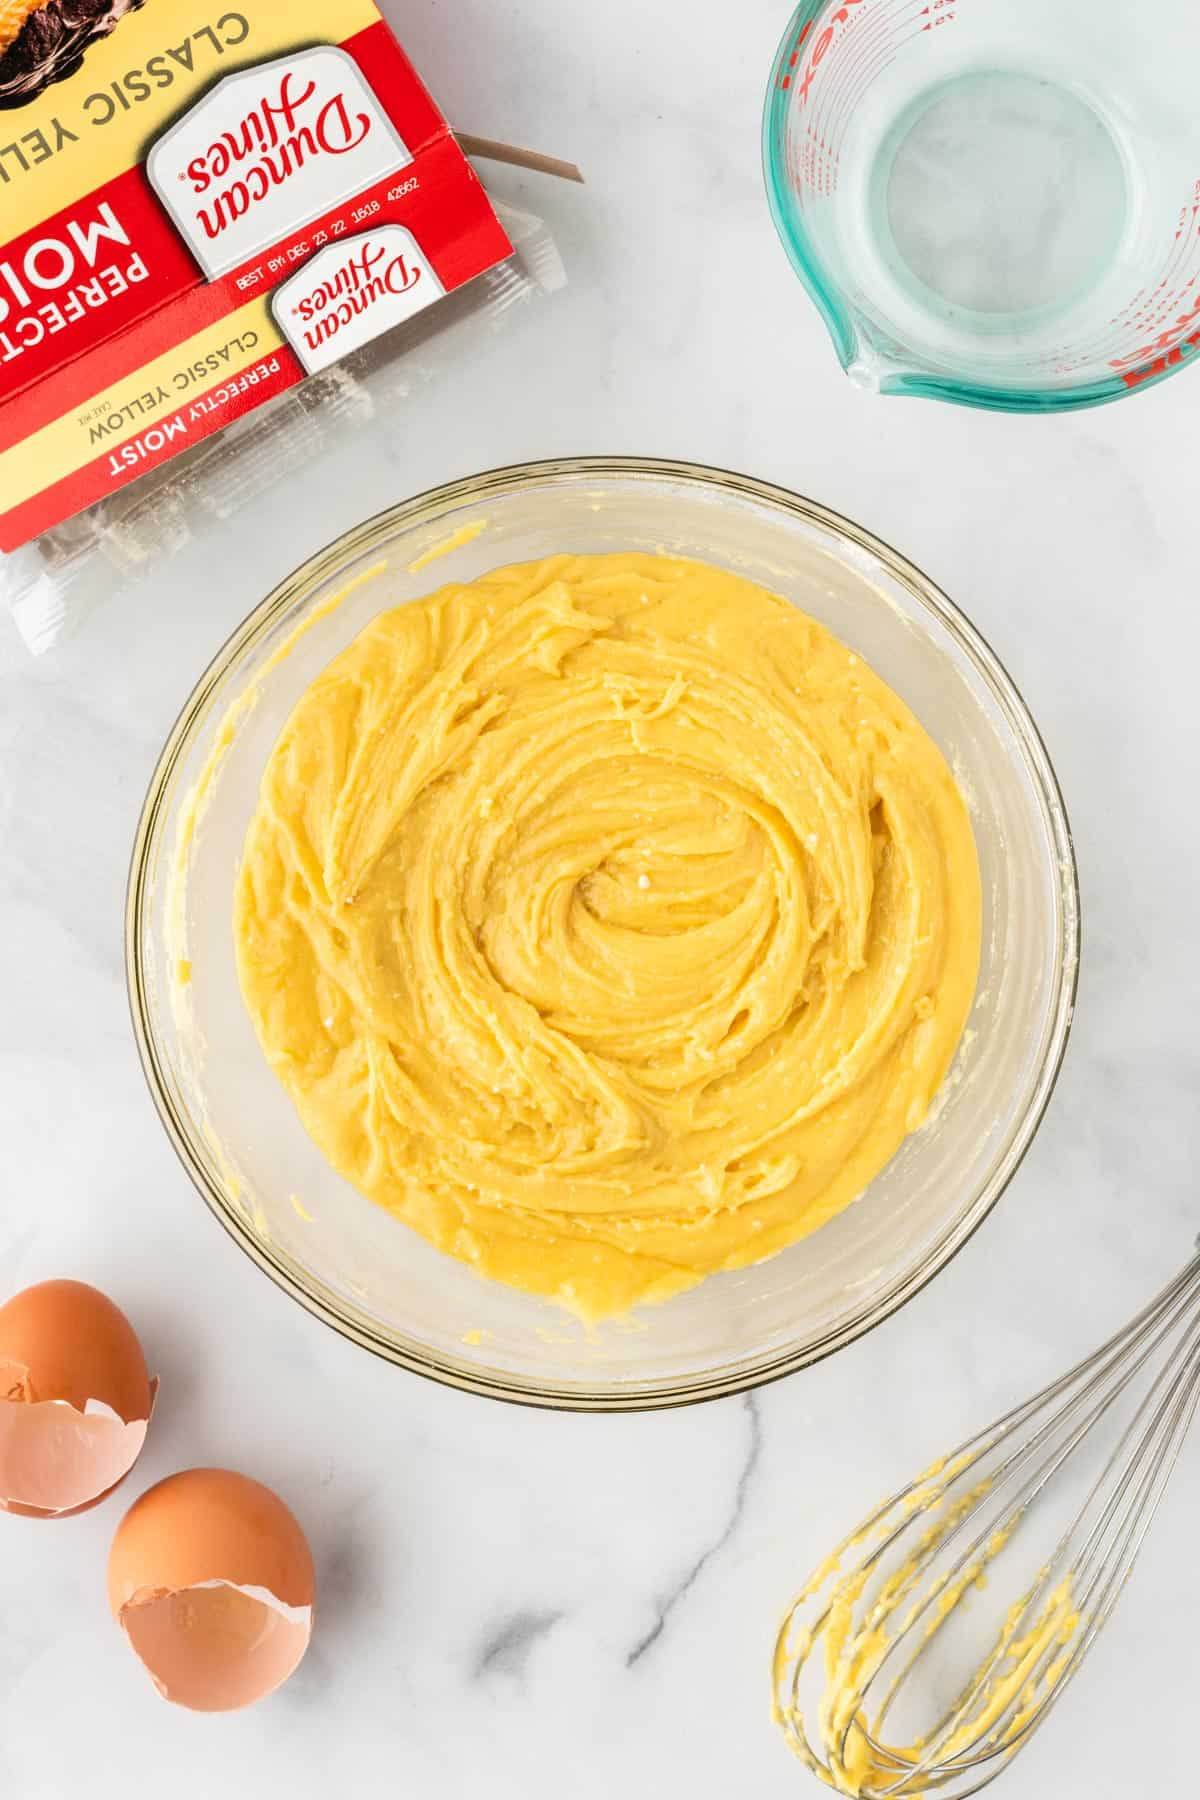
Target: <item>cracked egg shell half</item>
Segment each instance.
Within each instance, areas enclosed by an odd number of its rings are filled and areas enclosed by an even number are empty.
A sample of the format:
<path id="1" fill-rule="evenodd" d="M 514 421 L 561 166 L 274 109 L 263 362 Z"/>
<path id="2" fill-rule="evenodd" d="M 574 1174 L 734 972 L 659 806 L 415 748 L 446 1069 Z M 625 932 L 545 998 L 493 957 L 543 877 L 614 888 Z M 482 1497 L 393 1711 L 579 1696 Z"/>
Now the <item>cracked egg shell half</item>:
<path id="1" fill-rule="evenodd" d="M 0 1307 L 0 1510 L 43 1519 L 68 1517 L 99 1504 L 130 1472 L 144 1444 L 158 1382 L 149 1377 L 141 1345 L 125 1314 L 98 1289 L 74 1280 L 52 1280 L 27 1288 Z"/>
<path id="2" fill-rule="evenodd" d="M 311 1634 L 315 1579 L 311 1552 L 301 1527 L 281 1499 L 266 1486 L 232 1471 L 208 1468 L 176 1473 L 145 1492 L 128 1511 L 115 1534 L 107 1569 L 110 1609 L 161 1694 L 170 1701 L 199 1712 L 239 1710 L 265 1697 L 287 1680 L 304 1656 Z"/>

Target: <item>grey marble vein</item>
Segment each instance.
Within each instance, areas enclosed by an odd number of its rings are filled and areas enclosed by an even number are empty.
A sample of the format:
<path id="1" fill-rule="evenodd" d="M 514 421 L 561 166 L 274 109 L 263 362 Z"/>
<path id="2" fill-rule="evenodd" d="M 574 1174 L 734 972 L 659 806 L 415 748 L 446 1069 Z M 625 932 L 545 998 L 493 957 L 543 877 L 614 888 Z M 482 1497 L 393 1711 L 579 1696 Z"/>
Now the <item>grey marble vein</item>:
<path id="1" fill-rule="evenodd" d="M 529 1659 L 536 1646 L 565 1616 L 558 1610 L 522 1609 L 508 1615 L 487 1636 L 475 1657 L 472 1673 L 476 1681 L 494 1674 L 503 1674 L 518 1680 L 523 1676 Z"/>
<path id="2" fill-rule="evenodd" d="M 750 1487 L 761 1456 L 762 1444 L 762 1421 L 757 1395 L 750 1393 L 744 1397 L 743 1407 L 748 1423 L 748 1441 L 729 1513 L 719 1534 L 691 1563 L 676 1582 L 656 1604 L 656 1615 L 649 1629 L 634 1645 L 625 1658 L 626 1668 L 633 1668 L 660 1639 L 673 1613 L 691 1590 L 707 1566 L 734 1537 L 743 1517 Z"/>

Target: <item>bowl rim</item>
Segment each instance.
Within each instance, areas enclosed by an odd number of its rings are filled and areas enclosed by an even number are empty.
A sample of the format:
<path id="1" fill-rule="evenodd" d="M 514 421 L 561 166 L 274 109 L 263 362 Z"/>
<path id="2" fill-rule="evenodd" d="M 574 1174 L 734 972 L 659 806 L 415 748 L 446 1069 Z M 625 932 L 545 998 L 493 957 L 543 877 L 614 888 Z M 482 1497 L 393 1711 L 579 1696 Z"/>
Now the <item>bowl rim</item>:
<path id="1" fill-rule="evenodd" d="M 1065 801 L 1041 734 L 1012 678 L 986 640 L 940 588 L 884 540 L 833 510 L 771 482 L 696 462 L 628 455 L 582 455 L 510 464 L 438 485 L 375 514 L 306 559 L 258 603 L 218 649 L 180 709 L 150 777 L 132 848 L 125 907 L 125 961 L 128 1002 L 139 1059 L 156 1111 L 177 1157 L 210 1210 L 241 1249 L 283 1290 L 338 1334 L 404 1369 L 460 1391 L 544 1409 L 578 1412 L 631 1412 L 673 1408 L 745 1392 L 822 1361 L 884 1322 L 923 1290 L 980 1228 L 1012 1181 L 1040 1128 L 1065 1057 L 1078 989 L 1081 927 L 1078 869 Z M 381 536 L 432 522 L 456 507 L 544 483 L 569 484 L 607 479 L 676 483 L 778 509 L 869 554 L 923 608 L 940 620 L 987 687 L 1024 749 L 1057 855 L 1055 990 L 1043 1051 L 1029 1100 L 997 1162 L 969 1205 L 947 1223 L 918 1265 L 897 1277 L 884 1293 L 811 1342 L 744 1358 L 717 1371 L 645 1384 L 556 1385 L 463 1364 L 382 1332 L 351 1304 L 317 1292 L 284 1254 L 255 1236 L 250 1221 L 211 1180 L 165 1075 L 148 1004 L 143 930 L 151 857 L 174 775 L 233 663 L 312 587 L 369 550 Z"/>
<path id="2" fill-rule="evenodd" d="M 843 370 L 849 373 L 865 347 L 857 312 L 845 299 L 820 258 L 791 195 L 783 146 L 787 115 L 792 96 L 791 75 L 802 40 L 837 0 L 798 0 L 780 40 L 771 67 L 764 99 L 760 136 L 763 177 L 770 215 L 787 258 L 824 322 Z M 967 375 L 885 366 L 878 378 L 879 394 L 929 398 L 981 409 L 1022 414 L 1047 415 L 1104 405 L 1155 386 L 1187 367 L 1195 358 L 1180 344 L 1177 355 L 1149 353 L 1145 364 L 1123 376 L 1120 372 L 1051 389 L 971 380 Z"/>

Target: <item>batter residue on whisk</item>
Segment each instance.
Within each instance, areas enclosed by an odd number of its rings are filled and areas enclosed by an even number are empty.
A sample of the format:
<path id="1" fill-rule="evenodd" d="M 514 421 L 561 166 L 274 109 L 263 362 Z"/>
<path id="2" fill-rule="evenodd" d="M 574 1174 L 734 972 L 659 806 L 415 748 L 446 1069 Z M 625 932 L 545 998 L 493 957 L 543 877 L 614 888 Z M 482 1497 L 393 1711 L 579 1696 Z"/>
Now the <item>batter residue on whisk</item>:
<path id="1" fill-rule="evenodd" d="M 1021 1520 L 1021 1513 L 982 1536 L 944 1570 L 934 1571 L 934 1558 L 992 1487 L 987 1477 L 959 1493 L 951 1485 L 973 1458 L 964 1456 L 949 1464 L 936 1463 L 906 1492 L 886 1503 L 819 1566 L 800 1593 L 778 1632 L 772 1673 L 774 1714 L 795 1753 L 826 1785 L 854 1800 L 894 1800 L 933 1793 L 950 1782 L 958 1793 L 978 1791 L 968 1783 L 1017 1749 L 1028 1726 L 1067 1671 L 1080 1621 L 1069 1578 L 1047 1566 L 1009 1612 L 976 1671 L 930 1735 L 896 1743 L 888 1730 L 890 1710 L 920 1651 L 987 1579 L 991 1563 L 1004 1551 Z M 799 1696 L 808 1665 L 818 1658 L 825 1678 L 818 1705 L 807 1716 Z M 922 1522 L 903 1560 L 884 1558 L 910 1520 Z"/>
<path id="2" fill-rule="evenodd" d="M 430 1241 L 488 1276 L 557 1300 L 590 1319 L 611 1316 L 777 1252 L 849 1204 L 921 1121 L 957 1047 L 975 989 L 980 933 L 979 872 L 967 813 L 943 757 L 900 699 L 817 623 L 749 581 L 685 559 L 624 554 L 553 558 L 496 572 L 378 616 L 303 695 L 269 759 L 237 884 L 234 925 L 242 991 L 264 1049 L 312 1136 L 336 1170 Z"/>

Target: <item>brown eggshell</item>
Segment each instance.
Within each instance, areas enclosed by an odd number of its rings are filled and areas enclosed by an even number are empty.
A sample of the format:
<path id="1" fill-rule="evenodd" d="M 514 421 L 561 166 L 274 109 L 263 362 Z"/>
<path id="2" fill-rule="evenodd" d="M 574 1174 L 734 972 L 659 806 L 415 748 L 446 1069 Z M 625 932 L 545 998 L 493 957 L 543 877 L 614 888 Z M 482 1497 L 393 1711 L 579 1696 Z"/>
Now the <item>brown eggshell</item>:
<path id="1" fill-rule="evenodd" d="M 142 1447 L 157 1385 L 149 1376 L 141 1346 L 126 1316 L 102 1292 L 80 1281 L 56 1280 L 29 1287 L 0 1307 L 0 1456 L 0 1510 L 38 1518 L 68 1517 L 98 1504 L 128 1473 Z"/>
<path id="2" fill-rule="evenodd" d="M 8 1396 L 31 1402 L 66 1400 L 81 1413 L 89 1400 L 103 1402 L 128 1423 L 150 1416 L 150 1380 L 139 1340 L 124 1313 L 98 1289 L 74 1280 L 52 1280 L 32 1286 L 12 1297 L 0 1310 L 0 1385 Z"/>
<path id="3" fill-rule="evenodd" d="M 108 1592 L 112 1611 L 164 1697 L 194 1710 L 223 1712 L 254 1703 L 285 1681 L 302 1658 L 310 1635 L 315 1576 L 307 1540 L 292 1513 L 270 1489 L 240 1474 L 220 1469 L 196 1469 L 173 1475 L 146 1492 L 130 1509 L 116 1532 L 109 1559 Z"/>

